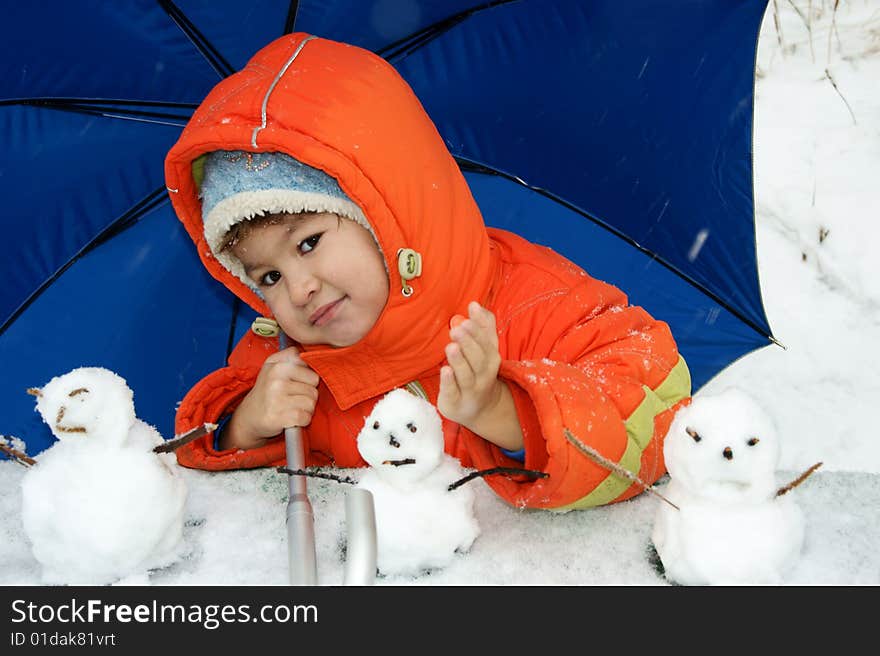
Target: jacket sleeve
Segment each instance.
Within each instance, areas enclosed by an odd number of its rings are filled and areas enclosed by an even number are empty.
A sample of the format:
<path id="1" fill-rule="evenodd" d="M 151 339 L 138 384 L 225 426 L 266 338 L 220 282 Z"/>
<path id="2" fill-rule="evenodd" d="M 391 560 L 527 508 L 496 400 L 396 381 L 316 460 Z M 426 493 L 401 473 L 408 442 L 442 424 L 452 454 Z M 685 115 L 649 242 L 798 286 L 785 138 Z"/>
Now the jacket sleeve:
<path id="1" fill-rule="evenodd" d="M 258 336 L 249 331 L 239 342 L 229 358 L 228 366 L 213 372 L 198 382 L 186 395 L 180 404 L 176 414 L 175 425 L 175 434 L 181 434 L 206 422 L 217 423 L 220 418 L 231 413 L 253 386 L 263 363 L 268 356 L 278 350 L 278 340 Z M 179 464 L 189 467 L 210 470 L 222 470 L 282 465 L 285 461 L 285 445 L 282 436 L 270 441 L 266 446 L 250 450 L 231 449 L 218 451 L 213 448 L 214 434 L 210 433 L 178 448 L 176 452 Z"/>
<path id="2" fill-rule="evenodd" d="M 523 431 L 526 458 L 524 464 L 516 465 L 496 446 L 468 432 L 467 448 L 477 469 L 517 465 L 549 474 L 546 478 L 488 476 L 486 481 L 500 496 L 516 506 L 566 510 L 589 507 L 626 499 L 640 492 L 642 488 L 583 454 L 565 437 L 565 429 L 606 458 L 624 467 L 650 485 L 666 471 L 662 456 L 662 439 L 676 409 L 690 394 L 690 375 L 666 324 L 656 320 L 640 307 L 627 305 L 626 295 L 613 287 L 593 280 L 560 294 L 525 313 L 499 323 L 503 359 L 499 374 L 511 389 Z"/>

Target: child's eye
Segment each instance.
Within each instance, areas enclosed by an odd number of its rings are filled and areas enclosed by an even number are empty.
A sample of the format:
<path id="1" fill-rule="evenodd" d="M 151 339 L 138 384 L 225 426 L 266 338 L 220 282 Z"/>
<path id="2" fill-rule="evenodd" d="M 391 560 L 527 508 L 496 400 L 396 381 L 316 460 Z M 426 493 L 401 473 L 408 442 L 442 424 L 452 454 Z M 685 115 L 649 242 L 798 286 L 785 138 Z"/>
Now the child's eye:
<path id="1" fill-rule="evenodd" d="M 263 275 L 260 280 L 260 285 L 265 286 L 271 286 L 278 282 L 281 277 L 281 273 L 276 270 L 272 270 Z"/>
<path id="2" fill-rule="evenodd" d="M 318 233 L 308 237 L 297 245 L 299 252 L 304 254 L 312 251 L 317 245 L 323 233 Z"/>

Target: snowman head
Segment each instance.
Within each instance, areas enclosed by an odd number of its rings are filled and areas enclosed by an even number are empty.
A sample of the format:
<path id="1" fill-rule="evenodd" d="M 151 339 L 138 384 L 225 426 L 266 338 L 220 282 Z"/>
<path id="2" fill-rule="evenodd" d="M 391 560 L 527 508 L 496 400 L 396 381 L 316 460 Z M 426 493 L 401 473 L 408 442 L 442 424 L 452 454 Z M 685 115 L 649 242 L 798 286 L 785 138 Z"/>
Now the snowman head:
<path id="1" fill-rule="evenodd" d="M 41 388 L 32 388 L 27 391 L 37 397 L 36 408 L 55 436 L 61 441 L 85 438 L 109 445 L 123 445 L 135 418 L 135 414 L 132 391 L 121 377 L 107 369 L 96 367 L 83 367 L 54 378 Z"/>
<path id="2" fill-rule="evenodd" d="M 391 484 L 409 485 L 422 479 L 437 467 L 441 460 L 444 449 L 444 442 L 441 417 L 434 406 L 426 400 L 398 387 L 376 403 L 357 438 L 357 446 L 362 457 L 384 479 Z"/>
<path id="3" fill-rule="evenodd" d="M 664 457 L 671 478 L 695 496 L 720 500 L 760 500 L 772 497 L 776 488 L 775 472 L 779 457 L 779 443 L 772 420 L 753 398 L 738 389 L 730 389 L 716 395 L 696 395 L 690 405 L 683 408 L 676 413 L 664 443 Z"/>

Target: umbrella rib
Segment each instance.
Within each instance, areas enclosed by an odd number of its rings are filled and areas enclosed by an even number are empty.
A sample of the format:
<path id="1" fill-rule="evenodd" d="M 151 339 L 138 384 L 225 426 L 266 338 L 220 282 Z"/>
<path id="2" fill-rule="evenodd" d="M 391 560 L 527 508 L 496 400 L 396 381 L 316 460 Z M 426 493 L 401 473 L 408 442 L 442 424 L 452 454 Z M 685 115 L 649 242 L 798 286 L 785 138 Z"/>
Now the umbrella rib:
<path id="1" fill-rule="evenodd" d="M 168 199 L 165 195 L 166 189 L 164 185 L 152 192 L 111 223 L 79 251 L 74 259 L 81 257 L 118 234 L 133 226 L 144 215 Z"/>
<path id="2" fill-rule="evenodd" d="M 22 99 L 12 102 L 2 102 L 0 105 L 15 105 L 32 106 L 61 111 L 122 119 L 164 124 L 179 127 L 183 126 L 190 119 L 190 115 L 153 111 L 138 110 L 115 106 L 112 112 L 102 107 L 107 106 L 113 106 L 116 101 L 98 101 L 69 99 L 36 98 L 32 99 Z M 183 122 L 177 123 L 149 119 L 171 119 Z M 186 105 L 167 105 L 165 106 L 186 108 Z M 121 104 L 138 104 L 125 101 L 117 101 Z"/>
<path id="3" fill-rule="evenodd" d="M 618 229 L 565 200 L 544 189 L 530 185 L 522 179 L 460 156 L 454 156 L 461 169 L 482 174 L 499 176 L 509 180 L 564 206 L 589 220 L 600 227 L 610 232 L 661 265 L 710 298 L 731 314 L 767 339 L 775 343 L 776 341 L 772 334 L 741 313 L 738 309 L 732 306 L 707 287 L 683 272 L 674 265 L 639 243 Z"/>
<path id="4" fill-rule="evenodd" d="M 167 200 L 165 185 L 163 185 L 149 194 L 103 229 L 92 239 L 84 245 L 25 299 L 0 326 L 0 335 L 57 279 L 74 263 L 83 256 L 105 241 L 135 224 L 144 215 Z"/>
<path id="5" fill-rule="evenodd" d="M 470 8 L 436 22 L 420 30 L 387 45 L 375 52 L 389 61 L 408 55 L 420 48 L 461 22 L 482 11 L 513 2 L 518 2 L 522 0 L 494 0 L 475 7 Z"/>
<path id="6" fill-rule="evenodd" d="M 205 37 L 177 6 L 170 0 L 157 0 L 158 4 L 163 8 L 175 24 L 180 28 L 219 76 L 225 78 L 233 74 L 236 70 Z"/>
<path id="7" fill-rule="evenodd" d="M 288 34 L 292 32 L 294 28 L 298 12 L 299 4 L 298 0 L 292 0 L 289 4 L 288 11 L 283 32 L 283 34 Z"/>
<path id="8" fill-rule="evenodd" d="M 6 105 L 42 103 L 53 104 L 78 103 L 97 106 L 106 105 L 116 106 L 121 105 L 128 105 L 140 107 L 159 107 L 194 110 L 199 107 L 199 103 L 187 103 L 168 101 L 158 101 L 123 99 L 109 99 L 43 96 L 39 97 L 21 98 L 0 100 L 0 106 Z"/>

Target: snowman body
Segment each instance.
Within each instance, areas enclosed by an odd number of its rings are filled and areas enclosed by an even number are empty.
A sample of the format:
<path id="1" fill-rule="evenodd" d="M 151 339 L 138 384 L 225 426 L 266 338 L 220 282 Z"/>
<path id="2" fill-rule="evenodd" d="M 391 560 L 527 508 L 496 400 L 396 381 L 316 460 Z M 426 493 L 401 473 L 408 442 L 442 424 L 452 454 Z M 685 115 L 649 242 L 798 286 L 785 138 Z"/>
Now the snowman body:
<path id="1" fill-rule="evenodd" d="M 663 503 L 658 508 L 651 537 L 669 580 L 686 585 L 772 584 L 781 582 L 785 573 L 797 559 L 803 540 L 803 516 L 793 498 L 776 494 L 778 488 L 775 472 L 779 456 L 779 443 L 771 420 L 753 399 L 739 390 L 732 389 L 720 394 L 697 398 L 675 415 L 664 443 L 664 456 L 671 480 L 664 494 L 678 509 Z"/>
<path id="2" fill-rule="evenodd" d="M 156 454 L 151 450 L 164 441 L 155 428 L 135 417 L 132 393 L 122 378 L 104 368 L 80 368 L 52 380 L 39 391 L 37 408 L 59 441 L 41 454 L 22 480 L 23 525 L 35 558 L 41 563 L 43 580 L 47 584 L 108 584 L 171 564 L 180 557 L 186 489 L 173 454 Z"/>
<path id="3" fill-rule="evenodd" d="M 479 534 L 479 527 L 473 512 L 474 493 L 466 484 L 450 491 L 448 486 L 466 474 L 458 461 L 445 453 L 441 418 L 432 404 L 402 389 L 395 389 L 377 402 L 357 438 L 358 449 L 369 466 L 357 484 L 373 494 L 377 531 L 377 563 L 379 571 L 386 575 L 417 575 L 424 571 L 449 565 L 457 552 L 467 551 Z"/>

